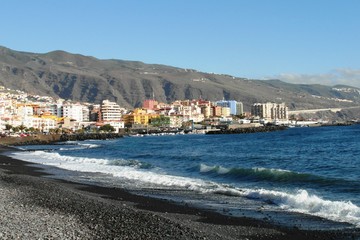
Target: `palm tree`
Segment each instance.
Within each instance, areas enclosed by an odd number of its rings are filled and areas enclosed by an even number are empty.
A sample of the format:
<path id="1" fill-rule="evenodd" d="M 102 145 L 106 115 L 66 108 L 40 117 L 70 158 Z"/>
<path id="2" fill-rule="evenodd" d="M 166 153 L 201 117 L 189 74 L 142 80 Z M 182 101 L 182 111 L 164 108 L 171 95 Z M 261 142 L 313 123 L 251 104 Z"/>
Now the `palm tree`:
<path id="1" fill-rule="evenodd" d="M 16 127 L 12 127 L 13 132 L 16 132 L 14 133 L 19 132 L 19 130 L 20 130 L 18 126 Z"/>
<path id="2" fill-rule="evenodd" d="M 27 129 L 29 132 L 34 132 L 35 130 L 35 128 L 33 127 L 31 127 Z"/>
<path id="3" fill-rule="evenodd" d="M 10 130 L 14 127 L 13 126 L 9 124 L 5 124 L 5 130 L 9 131 Z"/>
<path id="4" fill-rule="evenodd" d="M 25 126 L 22 124 L 18 127 L 21 132 L 23 132 L 26 128 L 26 126 Z"/>
<path id="5" fill-rule="evenodd" d="M 60 128 L 56 128 L 55 131 L 56 134 L 60 134 L 62 131 L 62 129 Z"/>

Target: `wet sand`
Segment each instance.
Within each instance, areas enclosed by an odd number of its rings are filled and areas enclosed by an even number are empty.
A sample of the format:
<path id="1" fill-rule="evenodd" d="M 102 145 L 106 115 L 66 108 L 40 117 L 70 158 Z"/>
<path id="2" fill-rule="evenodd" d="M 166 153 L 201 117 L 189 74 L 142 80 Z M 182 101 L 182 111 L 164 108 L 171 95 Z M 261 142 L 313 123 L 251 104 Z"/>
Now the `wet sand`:
<path id="1" fill-rule="evenodd" d="M 360 239 L 360 232 L 356 229 L 350 229 L 326 231 L 311 231 L 274 225 L 267 222 L 248 218 L 229 217 L 213 212 L 177 204 L 169 201 L 140 196 L 132 194 L 123 189 L 102 187 L 92 185 L 80 184 L 67 181 L 48 178 L 39 166 L 2 155 L 2 152 L 10 150 L 12 148 L 0 146 L 0 239 L 7 239 Z"/>

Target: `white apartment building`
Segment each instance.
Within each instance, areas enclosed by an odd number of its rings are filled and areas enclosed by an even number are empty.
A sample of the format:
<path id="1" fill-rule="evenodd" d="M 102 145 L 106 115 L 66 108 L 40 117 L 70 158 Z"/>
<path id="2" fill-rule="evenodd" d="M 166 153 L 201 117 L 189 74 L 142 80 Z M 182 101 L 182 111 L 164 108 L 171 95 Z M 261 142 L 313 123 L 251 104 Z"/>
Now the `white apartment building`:
<path id="1" fill-rule="evenodd" d="M 266 120 L 288 120 L 288 107 L 284 104 L 286 103 L 276 104 L 278 103 L 272 103 L 268 102 L 268 103 L 254 103 L 251 109 L 252 116 L 256 116 Z"/>
<path id="2" fill-rule="evenodd" d="M 57 121 L 53 119 L 49 118 L 45 118 L 34 116 L 27 116 L 22 119 L 22 124 L 28 128 L 34 127 L 32 128 L 38 129 L 44 132 L 49 132 L 50 129 L 55 129 L 59 126 L 57 126 Z M 16 126 L 15 124 L 14 126 Z"/>
<path id="3" fill-rule="evenodd" d="M 17 115 L 24 117 L 26 116 L 30 116 L 34 115 L 33 107 L 29 106 L 23 106 L 19 107 L 17 111 L 18 111 L 18 114 Z"/>
<path id="4" fill-rule="evenodd" d="M 53 104 L 49 106 L 49 112 L 52 113 L 50 114 L 58 117 L 62 117 L 63 115 L 63 110 L 62 106 L 63 108 L 62 104 Z"/>
<path id="5" fill-rule="evenodd" d="M 100 108 L 100 116 L 99 120 L 103 122 L 103 124 L 109 124 L 113 127 L 114 127 L 116 132 L 125 127 L 124 123 L 121 119 L 122 115 L 122 110 L 118 104 L 114 102 L 112 102 L 108 100 L 103 100 L 101 105 Z"/>
<path id="6" fill-rule="evenodd" d="M 237 102 L 236 107 L 236 114 L 239 115 L 243 115 L 244 114 L 244 110 L 243 103 L 241 102 Z"/>
<path id="7" fill-rule="evenodd" d="M 119 132 L 119 130 L 125 128 L 125 124 L 124 121 L 117 120 L 119 121 L 104 121 L 103 124 L 108 124 L 112 126 L 113 128 L 114 126 L 115 132 Z"/>
<path id="8" fill-rule="evenodd" d="M 101 117 L 100 118 L 101 121 L 120 121 L 122 115 L 120 106 L 114 102 L 110 102 L 109 100 L 103 100 L 100 109 L 100 113 Z"/>
<path id="9" fill-rule="evenodd" d="M 195 123 L 202 123 L 200 122 L 204 121 L 205 118 L 203 114 L 199 113 L 201 114 L 195 113 L 197 114 L 193 114 L 190 119 L 191 120 Z"/>
<path id="10" fill-rule="evenodd" d="M 182 125 L 183 121 L 183 117 L 178 115 L 171 115 L 170 117 L 169 115 L 170 121 L 170 126 L 168 127 L 175 128 L 180 128 Z"/>
<path id="11" fill-rule="evenodd" d="M 83 120 L 85 122 L 89 122 L 90 120 L 90 110 L 88 106 L 82 106 L 82 110 Z"/>
<path id="12" fill-rule="evenodd" d="M 62 106 L 63 117 L 65 117 L 76 120 L 78 122 L 83 122 L 84 118 L 83 113 L 83 105 L 79 104 L 67 104 Z"/>

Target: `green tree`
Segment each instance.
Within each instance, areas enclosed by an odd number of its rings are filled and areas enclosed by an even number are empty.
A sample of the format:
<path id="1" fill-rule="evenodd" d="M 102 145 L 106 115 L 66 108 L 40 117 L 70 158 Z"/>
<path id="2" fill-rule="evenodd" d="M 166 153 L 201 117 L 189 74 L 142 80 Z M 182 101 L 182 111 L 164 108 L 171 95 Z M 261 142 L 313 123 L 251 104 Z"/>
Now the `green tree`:
<path id="1" fill-rule="evenodd" d="M 56 128 L 55 131 L 56 134 L 60 134 L 62 131 L 62 129 L 60 128 Z"/>
<path id="2" fill-rule="evenodd" d="M 13 126 L 9 124 L 5 124 L 5 130 L 9 131 L 10 130 L 14 127 Z"/>
<path id="3" fill-rule="evenodd" d="M 114 132 L 115 130 L 115 128 L 109 124 L 106 124 L 104 125 L 99 128 L 100 131 L 109 132 Z"/>
<path id="4" fill-rule="evenodd" d="M 160 116 L 156 118 L 152 118 L 150 122 L 151 125 L 155 127 L 166 127 L 170 125 L 170 117 L 167 117 L 163 115 Z"/>
<path id="5" fill-rule="evenodd" d="M 84 128 L 76 130 L 76 133 L 83 134 L 85 133 L 85 129 Z"/>
<path id="6" fill-rule="evenodd" d="M 26 126 L 25 126 L 22 124 L 18 127 L 21 132 L 23 132 L 26 128 Z"/>
<path id="7" fill-rule="evenodd" d="M 35 132 L 35 128 L 33 127 L 31 127 L 26 130 L 31 133 L 34 132 Z"/>

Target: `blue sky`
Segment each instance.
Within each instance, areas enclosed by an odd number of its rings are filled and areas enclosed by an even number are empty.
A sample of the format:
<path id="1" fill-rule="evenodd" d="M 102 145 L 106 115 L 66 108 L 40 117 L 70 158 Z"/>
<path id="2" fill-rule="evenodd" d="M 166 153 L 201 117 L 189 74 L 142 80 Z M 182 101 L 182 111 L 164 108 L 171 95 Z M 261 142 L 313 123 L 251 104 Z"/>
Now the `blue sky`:
<path id="1" fill-rule="evenodd" d="M 278 78 L 289 82 L 331 84 L 343 83 L 360 87 L 360 1 L 356 0 L 226 0 L 46 0 L 1 0 L 0 30 L 0 45 L 16 50 L 43 53 L 55 50 L 60 50 L 92 56 L 102 59 L 118 59 L 142 61 L 146 63 L 156 63 L 208 72 L 222 73 L 242 77 L 261 79 Z"/>

